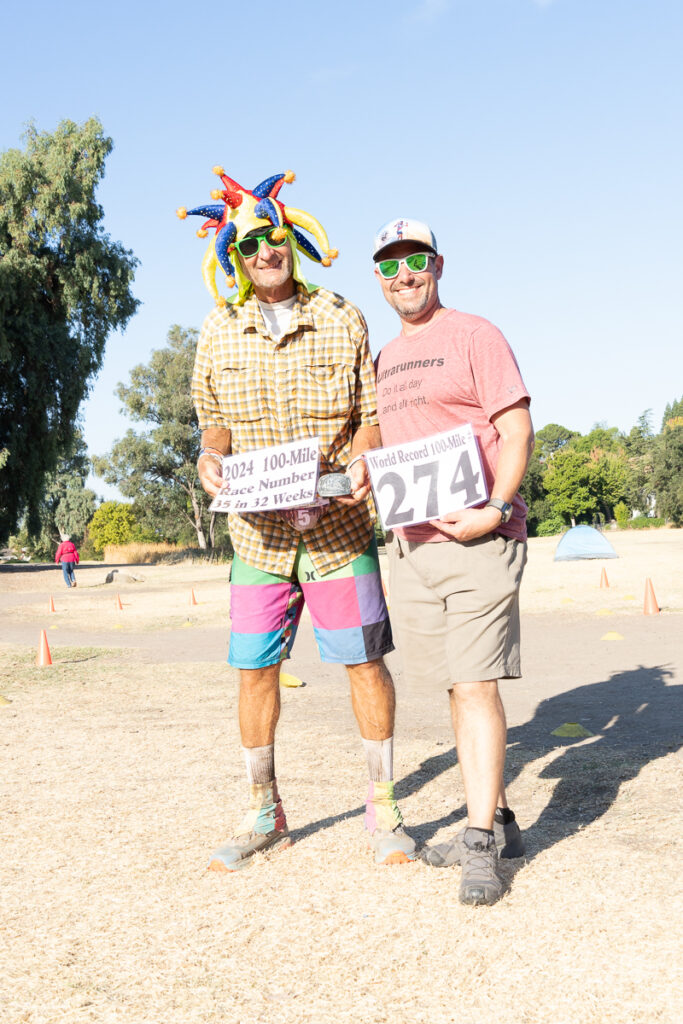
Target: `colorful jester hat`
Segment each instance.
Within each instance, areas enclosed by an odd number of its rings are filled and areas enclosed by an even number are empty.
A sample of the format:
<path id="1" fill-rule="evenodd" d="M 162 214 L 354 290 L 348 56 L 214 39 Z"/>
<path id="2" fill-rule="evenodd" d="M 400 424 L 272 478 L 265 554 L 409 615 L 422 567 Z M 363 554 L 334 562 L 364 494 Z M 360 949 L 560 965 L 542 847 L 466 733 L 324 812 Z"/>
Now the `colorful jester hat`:
<path id="1" fill-rule="evenodd" d="M 294 278 L 312 290 L 300 268 L 299 251 L 312 260 L 328 267 L 339 252 L 331 249 L 324 229 L 314 217 L 304 211 L 284 205 L 277 197 L 283 183 L 292 183 L 296 178 L 292 171 L 271 176 L 260 183 L 252 190 L 248 190 L 226 175 L 222 167 L 217 166 L 212 169 L 221 179 L 224 188 L 211 191 L 211 198 L 220 202 L 198 206 L 188 211 L 183 206 L 177 210 L 178 217 L 183 220 L 188 215 L 199 215 L 208 218 L 197 232 L 198 237 L 205 238 L 211 228 L 216 229 L 202 262 L 202 272 L 204 281 L 219 307 L 229 302 L 241 305 L 250 293 L 252 286 L 241 271 L 238 259 L 231 259 L 235 241 L 239 241 L 252 229 L 264 226 L 279 228 L 277 240 L 289 236 L 292 250 Z M 220 295 L 216 283 L 216 271 L 219 265 L 223 271 L 229 288 L 234 288 L 237 278 L 238 292 L 227 300 Z M 298 230 L 297 225 L 312 234 L 322 250 L 323 254 Z"/>

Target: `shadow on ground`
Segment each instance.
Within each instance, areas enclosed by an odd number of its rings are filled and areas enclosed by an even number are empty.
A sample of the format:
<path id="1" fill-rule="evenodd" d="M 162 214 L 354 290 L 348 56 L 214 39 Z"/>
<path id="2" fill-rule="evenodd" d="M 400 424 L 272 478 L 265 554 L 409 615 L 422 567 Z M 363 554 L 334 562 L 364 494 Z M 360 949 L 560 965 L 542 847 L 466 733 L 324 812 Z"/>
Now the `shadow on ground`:
<path id="1" fill-rule="evenodd" d="M 681 748 L 683 712 L 683 687 L 666 685 L 674 673 L 666 666 L 643 667 L 613 674 L 609 678 L 543 700 L 530 721 L 509 730 L 506 784 L 510 785 L 526 767 L 556 748 L 558 756 L 539 773 L 539 777 L 559 779 L 550 799 L 535 823 L 526 830 L 527 860 L 601 818 L 614 803 L 622 783 L 636 777 L 645 765 Z M 396 797 L 403 800 L 455 766 L 458 758 L 454 747 L 423 761 L 417 769 L 396 782 Z M 410 832 L 422 843 L 428 842 L 438 831 L 463 819 L 467 811 L 462 805 L 441 818 L 423 823 L 409 822 Z M 293 832 L 294 839 L 303 839 L 345 818 L 363 815 L 365 808 L 362 804 L 346 813 L 321 819 Z M 552 731 L 565 722 L 579 722 L 596 737 L 590 741 L 552 736 Z"/>

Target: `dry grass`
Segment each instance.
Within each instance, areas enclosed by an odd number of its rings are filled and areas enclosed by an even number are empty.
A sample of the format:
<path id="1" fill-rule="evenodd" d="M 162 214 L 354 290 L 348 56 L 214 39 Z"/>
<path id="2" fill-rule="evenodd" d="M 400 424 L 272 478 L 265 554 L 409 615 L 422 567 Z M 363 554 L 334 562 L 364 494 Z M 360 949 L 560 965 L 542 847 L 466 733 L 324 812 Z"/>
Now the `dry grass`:
<path id="1" fill-rule="evenodd" d="M 195 563 L 209 563 L 224 562 L 228 556 L 227 552 L 231 552 L 231 548 L 224 549 L 220 548 L 205 550 L 198 548 L 175 545 L 165 542 L 159 543 L 133 543 L 125 545 L 107 545 L 104 550 L 104 562 L 111 565 L 124 564 L 136 565 L 161 564 L 177 564 L 182 562 Z"/>
<path id="2" fill-rule="evenodd" d="M 235 679 L 223 665 L 140 666 L 124 654 L 93 650 L 62 650 L 54 670 L 36 670 L 21 649 L 0 648 L 1 687 L 13 702 L 0 710 L 4 727 L 0 783 L 3 817 L 3 944 L 0 1016 L 4 1024 L 79 1024 L 87 1022 L 277 1024 L 445 1024 L 449 1022 L 524 1024 L 674 1022 L 681 1019 L 671 973 L 677 963 L 676 856 L 678 771 L 673 754 L 651 763 L 622 784 L 615 801 L 598 821 L 567 836 L 567 821 L 550 819 L 536 832 L 532 826 L 552 797 L 565 747 L 511 752 L 512 798 L 524 811 L 531 860 L 506 864 L 510 893 L 494 908 L 472 910 L 456 902 L 457 870 L 439 872 L 421 864 L 378 870 L 362 847 L 361 824 L 364 768 L 341 677 L 324 688 L 284 691 L 279 756 L 285 806 L 297 839 L 293 848 L 234 877 L 205 873 L 206 855 L 242 813 L 245 790 L 238 750 Z M 435 832 L 452 829 L 451 809 L 464 798 L 452 756 L 440 746 L 416 741 L 402 731 L 397 769 L 406 820 Z M 572 748 L 574 765 L 565 778 L 587 797 L 625 767 L 620 759 L 594 753 L 590 742 Z"/>
<path id="3" fill-rule="evenodd" d="M 111 564 L 154 564 L 170 556 L 175 557 L 182 553 L 182 549 L 176 545 L 165 542 L 158 543 L 132 543 L 124 545 L 107 545 L 104 550 L 104 562 Z"/>
<path id="4" fill-rule="evenodd" d="M 524 574 L 521 592 L 522 612 L 560 611 L 573 614 L 642 614 L 646 578 L 651 578 L 659 605 L 666 612 L 683 612 L 683 586 L 681 572 L 683 561 L 683 530 L 661 528 L 647 531 L 607 531 L 605 535 L 619 556 L 615 559 L 600 559 L 554 562 L 554 554 L 560 538 L 532 538 L 529 542 L 529 558 Z M 606 570 L 610 588 L 599 588 L 602 567 Z"/>
<path id="5" fill-rule="evenodd" d="M 115 573 L 113 584 L 104 583 L 111 566 L 96 564 L 76 572 L 78 586 L 75 590 L 64 587 L 60 573 L 45 570 L 43 580 L 20 581 L 25 585 L 30 582 L 34 587 L 47 588 L 53 597 L 56 613 L 47 613 L 48 599 L 39 600 L 29 591 L 5 610 L 7 624 L 15 622 L 55 631 L 60 635 L 70 631 L 94 633 L 115 629 L 123 635 L 156 632 L 162 633 L 190 625 L 220 625 L 226 621 L 228 565 L 219 565 L 183 563 L 177 566 L 165 565 L 144 565 L 128 572 L 125 567 Z M 117 598 L 121 601 L 122 609 L 118 608 Z M 193 592 L 197 603 L 192 603 Z"/>
<path id="6" fill-rule="evenodd" d="M 134 650 L 53 645 L 53 668 L 35 669 L 35 627 L 56 620 L 60 643 L 77 631 L 112 630 L 111 638 L 162 630 L 170 646 L 193 632 L 175 633 L 188 621 L 217 625 L 226 619 L 226 566 L 187 565 L 144 567 L 145 582 L 122 585 L 123 613 L 113 613 L 114 586 L 103 584 L 107 566 L 80 571 L 78 591 L 54 590 L 58 612 L 46 621 L 45 592 L 61 575 L 0 573 L 3 630 L 30 630 L 31 644 L 0 644 L 0 723 L 1 894 L 0 1017 L 2 1024 L 485 1024 L 632 1024 L 678 1024 L 683 1012 L 680 995 L 680 762 L 670 746 L 608 742 L 618 729 L 576 744 L 516 729 L 508 757 L 510 798 L 526 831 L 529 859 L 504 865 L 510 891 L 496 907 L 473 910 L 457 903 L 458 869 L 440 872 L 422 865 L 377 869 L 364 848 L 361 834 L 365 770 L 342 669 L 320 667 L 313 652 L 298 648 L 304 664 L 315 666 L 303 688 L 282 691 L 283 710 L 278 739 L 278 774 L 295 845 L 233 877 L 206 873 L 207 856 L 241 817 L 246 797 L 236 721 L 236 675 L 221 662 L 141 663 Z M 599 591 L 600 563 L 552 563 L 553 543 L 533 541 L 525 584 L 526 610 L 576 618 L 575 688 L 590 682 L 594 651 L 586 625 L 604 607 L 642 612 L 638 587 L 651 575 L 666 621 L 674 625 L 681 607 L 680 560 L 683 531 L 613 537 L 621 559 L 606 563 L 611 590 Z M 463 812 L 463 789 L 445 722 L 433 727 L 434 710 L 399 694 L 396 770 L 398 792 L 407 822 L 422 840 L 449 835 Z M 633 654 L 639 664 L 662 663 L 654 644 L 662 629 Z M 200 605 L 188 605 L 192 587 Z M 624 659 L 623 644 L 610 657 Z"/>

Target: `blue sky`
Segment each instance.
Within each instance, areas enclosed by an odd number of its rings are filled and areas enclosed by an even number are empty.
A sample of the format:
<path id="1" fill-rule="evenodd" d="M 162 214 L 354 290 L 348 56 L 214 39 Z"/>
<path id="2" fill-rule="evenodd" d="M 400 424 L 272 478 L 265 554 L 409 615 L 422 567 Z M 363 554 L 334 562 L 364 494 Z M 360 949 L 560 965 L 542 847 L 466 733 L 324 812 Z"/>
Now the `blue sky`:
<path id="1" fill-rule="evenodd" d="M 198 222 L 177 220 L 174 209 L 206 201 L 217 182 L 210 169 L 216 163 L 249 188 L 268 175 L 293 168 L 298 179 L 282 193 L 286 202 L 318 216 L 341 256 L 329 270 L 310 265 L 310 277 L 355 301 L 367 316 L 374 353 L 395 334 L 396 322 L 371 274 L 370 245 L 375 228 L 393 216 L 413 216 L 431 223 L 446 261 L 441 293 L 444 304 L 487 317 L 500 327 L 513 346 L 530 392 L 535 426 L 555 421 L 585 433 L 598 420 L 628 431 L 645 408 L 652 408 L 657 429 L 666 403 L 683 394 L 682 185 L 683 5 L 677 0 L 377 0 L 339 4 L 262 2 L 256 7 L 182 2 L 36 3 L 4 13 L 0 150 L 19 145 L 28 119 L 49 131 L 63 118 L 81 121 L 96 113 L 115 145 L 100 192 L 107 231 L 141 259 L 133 291 L 143 304 L 125 334 L 110 337 L 104 366 L 82 411 L 90 453 L 104 454 L 129 426 L 112 391 L 134 366 L 164 344 L 170 325 L 199 326 L 213 304 L 199 273 L 205 244 L 194 236 Z M 92 482 L 99 494 L 112 493 L 100 480 Z"/>

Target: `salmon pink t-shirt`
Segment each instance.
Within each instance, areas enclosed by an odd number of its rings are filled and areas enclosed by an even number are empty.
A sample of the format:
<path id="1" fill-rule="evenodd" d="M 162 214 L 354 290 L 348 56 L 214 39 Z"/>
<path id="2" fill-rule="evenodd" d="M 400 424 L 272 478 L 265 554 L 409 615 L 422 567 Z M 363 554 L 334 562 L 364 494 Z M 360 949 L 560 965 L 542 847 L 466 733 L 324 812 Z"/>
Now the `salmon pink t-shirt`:
<path id="1" fill-rule="evenodd" d="M 415 440 L 470 423 L 477 438 L 488 488 L 491 496 L 502 441 L 490 418 L 524 398 L 530 400 L 513 353 L 501 332 L 486 319 L 450 309 L 418 332 L 407 336 L 402 333 L 382 349 L 377 360 L 377 382 L 378 414 L 383 447 Z M 513 500 L 513 513 L 509 522 L 498 527 L 496 532 L 520 540 L 526 539 L 526 505 L 518 493 Z M 427 523 L 394 530 L 401 536 L 413 541 L 446 541 L 448 537 Z"/>

